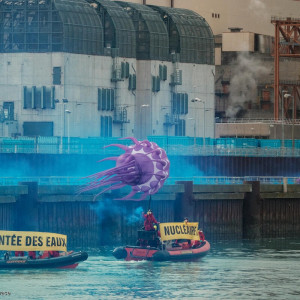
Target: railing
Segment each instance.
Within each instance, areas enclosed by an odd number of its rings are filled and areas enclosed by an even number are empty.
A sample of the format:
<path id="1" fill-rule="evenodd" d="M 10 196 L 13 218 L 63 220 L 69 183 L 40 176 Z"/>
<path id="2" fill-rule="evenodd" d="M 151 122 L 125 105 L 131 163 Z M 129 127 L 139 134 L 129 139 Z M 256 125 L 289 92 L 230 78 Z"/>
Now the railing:
<path id="1" fill-rule="evenodd" d="M 221 184 L 242 184 L 246 181 L 258 181 L 264 184 L 284 184 L 285 180 L 289 184 L 300 184 L 300 180 L 299 177 L 270 176 L 253 176 L 237 177 L 215 176 L 193 176 L 189 177 L 169 177 L 164 185 L 169 185 L 174 184 L 179 181 L 193 181 L 194 184 L 210 184 L 214 185 Z M 84 185 L 89 181 L 85 178 L 78 177 L 60 176 L 52 176 L 46 177 L 0 177 L 0 186 L 10 186 L 17 185 L 22 182 L 36 182 L 40 185 Z"/>
<path id="2" fill-rule="evenodd" d="M 206 138 L 204 143 L 203 138 L 183 137 L 153 136 L 147 138 L 156 143 L 166 151 L 168 155 L 185 156 L 242 156 L 246 157 L 250 156 L 257 157 L 300 157 L 300 140 L 285 140 L 282 148 L 282 140 L 261 140 L 249 138 L 222 138 L 216 139 Z M 0 138 L 0 153 L 22 153 L 60 154 L 83 154 L 110 155 L 118 155 L 124 153 L 124 151 L 116 147 L 105 148 L 105 146 L 116 143 L 119 144 L 129 145 L 133 143 L 128 140 L 121 140 L 118 138 L 89 138 L 85 139 L 77 138 L 70 138 L 70 144 L 68 139 L 64 137 L 61 145 L 61 139 L 56 137 L 42 138 L 22 138 L 16 139 Z"/>
<path id="3" fill-rule="evenodd" d="M 233 123 L 254 124 L 260 123 L 265 124 L 283 124 L 281 123 L 288 125 L 293 123 L 293 118 L 281 120 L 268 119 L 264 118 L 265 119 L 255 118 L 257 119 L 251 118 L 229 118 L 231 119 L 225 118 L 218 118 L 217 120 L 216 118 L 216 123 L 224 123 L 228 124 Z M 300 124 L 300 119 L 294 119 L 294 124 Z"/>

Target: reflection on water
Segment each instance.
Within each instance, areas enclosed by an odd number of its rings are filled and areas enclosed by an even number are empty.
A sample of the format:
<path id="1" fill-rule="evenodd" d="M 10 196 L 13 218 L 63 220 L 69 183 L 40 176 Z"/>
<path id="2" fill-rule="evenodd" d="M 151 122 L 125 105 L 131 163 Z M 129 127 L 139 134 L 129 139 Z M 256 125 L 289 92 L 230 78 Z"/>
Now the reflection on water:
<path id="1" fill-rule="evenodd" d="M 0 292 L 10 292 L 10 296 L 0 296 L 0 299 L 77 299 L 85 300 L 96 299 L 190 299 L 299 299 L 300 289 L 300 240 L 287 241 L 279 238 L 279 240 L 266 240 L 254 242 L 247 241 L 231 243 L 227 242 L 213 243 L 211 252 L 204 258 L 195 262 L 128 262 L 116 260 L 111 254 L 112 248 L 102 248 L 97 251 L 89 251 L 90 257 L 86 262 L 81 263 L 76 270 L 0 270 Z"/>

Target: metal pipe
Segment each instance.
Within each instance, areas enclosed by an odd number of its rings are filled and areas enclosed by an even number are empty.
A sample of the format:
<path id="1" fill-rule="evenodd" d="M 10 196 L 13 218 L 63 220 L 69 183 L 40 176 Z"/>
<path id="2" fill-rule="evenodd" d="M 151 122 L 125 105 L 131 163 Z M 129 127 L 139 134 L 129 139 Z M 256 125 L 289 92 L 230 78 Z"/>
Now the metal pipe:
<path id="1" fill-rule="evenodd" d="M 281 111 L 282 109 L 281 113 L 282 125 L 282 148 L 284 148 L 284 97 L 282 97 L 282 103 L 281 107 L 282 105 Z"/>

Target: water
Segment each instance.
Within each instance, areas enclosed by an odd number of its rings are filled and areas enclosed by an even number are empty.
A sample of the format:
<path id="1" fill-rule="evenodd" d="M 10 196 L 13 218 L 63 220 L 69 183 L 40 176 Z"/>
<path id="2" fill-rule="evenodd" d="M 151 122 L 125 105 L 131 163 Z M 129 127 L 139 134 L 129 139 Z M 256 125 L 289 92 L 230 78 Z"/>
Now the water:
<path id="1" fill-rule="evenodd" d="M 88 260 L 81 263 L 75 270 L 1 270 L 0 275 L 0 299 L 43 299 L 79 299 L 83 300 L 96 299 L 244 299 L 300 299 L 300 241 L 287 241 L 283 240 L 267 240 L 256 242 L 243 241 L 231 244 L 227 242 L 220 242 L 212 245 L 212 250 L 207 256 L 195 262 L 128 262 L 116 260 L 111 254 L 112 248 L 103 248 L 98 251 L 90 251 L 90 256 Z M 11 294 L 7 295 L 1 294 L 6 292 Z"/>

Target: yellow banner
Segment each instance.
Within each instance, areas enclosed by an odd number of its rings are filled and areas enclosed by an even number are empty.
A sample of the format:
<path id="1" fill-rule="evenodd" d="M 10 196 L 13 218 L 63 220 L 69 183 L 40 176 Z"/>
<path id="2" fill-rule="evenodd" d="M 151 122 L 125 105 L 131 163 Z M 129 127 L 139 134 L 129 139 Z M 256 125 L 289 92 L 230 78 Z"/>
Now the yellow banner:
<path id="1" fill-rule="evenodd" d="M 0 250 L 17 251 L 43 251 L 50 250 L 63 251 L 67 251 L 67 236 L 61 234 L 41 232 L 34 232 L 12 231 L 0 231 Z"/>
<path id="2" fill-rule="evenodd" d="M 181 239 L 199 240 L 198 227 L 198 222 L 187 222 L 189 223 L 182 222 L 178 222 L 176 223 L 160 223 L 160 228 L 161 240 L 164 241 L 170 240 Z"/>

